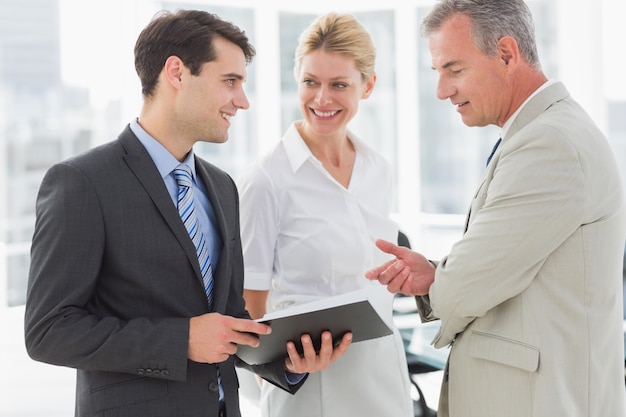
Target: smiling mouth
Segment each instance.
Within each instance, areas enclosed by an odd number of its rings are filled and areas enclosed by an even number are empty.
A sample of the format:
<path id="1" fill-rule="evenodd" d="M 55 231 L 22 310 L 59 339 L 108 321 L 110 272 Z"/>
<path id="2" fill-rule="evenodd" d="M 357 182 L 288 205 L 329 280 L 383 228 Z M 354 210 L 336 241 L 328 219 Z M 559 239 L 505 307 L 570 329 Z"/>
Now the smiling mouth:
<path id="1" fill-rule="evenodd" d="M 323 112 L 313 109 L 311 109 L 314 114 L 319 117 L 326 118 L 332 117 L 339 113 L 339 110 Z"/>

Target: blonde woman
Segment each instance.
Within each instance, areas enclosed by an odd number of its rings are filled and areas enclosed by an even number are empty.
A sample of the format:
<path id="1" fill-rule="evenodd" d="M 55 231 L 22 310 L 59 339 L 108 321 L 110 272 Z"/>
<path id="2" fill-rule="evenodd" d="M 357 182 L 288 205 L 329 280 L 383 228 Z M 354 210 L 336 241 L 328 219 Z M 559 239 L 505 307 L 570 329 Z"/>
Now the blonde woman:
<path id="1" fill-rule="evenodd" d="M 294 121 L 275 148 L 254 164 L 239 180 L 242 242 L 244 254 L 246 307 L 253 318 L 261 317 L 267 312 L 371 286 L 381 302 L 384 317 L 392 328 L 391 314 L 393 297 L 381 284 L 364 279 L 365 272 L 387 258 L 375 246 L 374 239 L 384 236 L 392 240 L 397 237 L 397 226 L 389 219 L 390 174 L 387 162 L 346 127 L 357 113 L 360 101 L 370 96 L 377 80 L 374 68 L 376 53 L 369 34 L 353 16 L 331 13 L 316 19 L 302 34 L 296 51 L 294 73 L 297 81 L 302 120 Z M 402 341 L 396 328 L 393 335 L 353 344 L 343 357 L 323 371 L 309 375 L 307 382 L 296 395 L 284 394 L 272 384 L 262 383 L 260 404 L 264 416 L 281 417 L 310 417 L 380 416 L 409 417 L 413 415 L 409 379 Z"/>

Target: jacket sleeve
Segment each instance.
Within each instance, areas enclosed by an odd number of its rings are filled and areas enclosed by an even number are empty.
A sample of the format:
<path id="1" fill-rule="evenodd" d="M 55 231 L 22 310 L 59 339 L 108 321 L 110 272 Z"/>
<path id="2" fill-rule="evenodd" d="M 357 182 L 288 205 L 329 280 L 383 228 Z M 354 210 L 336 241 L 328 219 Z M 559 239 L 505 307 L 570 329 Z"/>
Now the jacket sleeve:
<path id="1" fill-rule="evenodd" d="M 260 365 L 250 365 L 244 362 L 240 359 L 236 357 L 236 366 L 245 369 L 254 373 L 276 386 L 291 394 L 295 394 L 304 384 L 309 374 L 306 374 L 297 384 L 293 385 L 289 384 L 286 377 L 286 372 L 284 364 L 284 360 L 280 360 Z"/>
<path id="2" fill-rule="evenodd" d="M 75 165 L 62 163 L 50 168 L 42 182 L 36 204 L 37 217 L 31 249 L 31 260 L 25 312 L 25 342 L 28 353 L 34 360 L 80 369 L 137 374 L 141 369 L 168 368 L 159 374 L 160 378 L 183 381 L 186 377 L 189 322 L 187 317 L 164 316 L 160 317 L 132 316 L 110 301 L 120 298 L 119 294 L 108 294 L 113 290 L 102 283 L 114 281 L 116 286 L 125 281 L 128 290 L 137 283 L 111 272 L 112 266 L 105 263 L 107 239 L 106 230 L 107 219 L 100 203 L 100 199 L 89 177 Z M 145 270 L 140 276 L 144 282 L 149 280 L 150 272 Z M 138 300 L 132 308 L 140 308 L 143 300 Z M 127 258 L 133 258 L 129 253 L 120 253 Z"/>
<path id="3" fill-rule="evenodd" d="M 586 186 L 576 149 L 556 129 L 536 129 L 533 131 L 518 135 L 503 144 L 497 161 L 490 166 L 491 171 L 472 202 L 468 229 L 459 242 L 453 245 L 449 255 L 439 263 L 435 280 L 429 291 L 430 304 L 434 312 L 442 321 L 442 327 L 435 341 L 436 348 L 447 345 L 474 320 L 505 301 L 520 294 L 529 286 L 548 256 L 584 222 Z"/>

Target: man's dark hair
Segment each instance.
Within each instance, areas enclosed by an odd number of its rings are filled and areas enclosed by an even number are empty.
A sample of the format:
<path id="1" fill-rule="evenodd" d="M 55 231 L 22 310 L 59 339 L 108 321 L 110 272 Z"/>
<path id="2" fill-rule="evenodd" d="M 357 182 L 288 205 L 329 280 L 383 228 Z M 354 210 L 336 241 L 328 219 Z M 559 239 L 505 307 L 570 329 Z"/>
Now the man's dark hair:
<path id="1" fill-rule="evenodd" d="M 135 57 L 135 67 L 141 81 L 143 97 L 147 98 L 152 96 L 158 81 L 159 75 L 167 59 L 171 56 L 178 56 L 193 75 L 199 75 L 203 64 L 217 59 L 213 44 L 213 40 L 216 36 L 221 37 L 239 46 L 243 52 L 247 63 L 251 62 L 256 53 L 244 31 L 233 24 L 223 20 L 216 15 L 204 11 L 192 10 L 179 10 L 175 12 L 165 11 L 158 13 L 139 35 L 134 49 Z"/>

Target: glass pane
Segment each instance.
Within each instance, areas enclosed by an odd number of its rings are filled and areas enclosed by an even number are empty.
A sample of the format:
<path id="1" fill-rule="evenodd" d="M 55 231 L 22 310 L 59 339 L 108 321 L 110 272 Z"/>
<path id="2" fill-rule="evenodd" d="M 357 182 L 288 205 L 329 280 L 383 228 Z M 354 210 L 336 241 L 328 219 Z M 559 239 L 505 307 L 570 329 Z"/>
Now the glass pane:
<path id="1" fill-rule="evenodd" d="M 426 213 L 449 214 L 461 214 L 466 213 L 471 196 L 483 173 L 485 162 L 500 134 L 500 129 L 494 125 L 480 128 L 470 128 L 464 125 L 449 100 L 441 101 L 436 96 L 438 78 L 437 74 L 431 67 L 431 58 L 426 38 L 420 37 L 418 48 L 418 82 L 420 141 L 422 192 L 422 211 Z M 548 76 L 556 76 L 556 54 L 552 53 L 555 48 L 555 20 L 553 16 L 554 1 L 536 1 L 528 3 L 534 14 L 538 36 L 537 41 L 543 68 Z M 431 7 L 418 9 L 418 23 L 422 20 Z"/>
<path id="2" fill-rule="evenodd" d="M 247 167 L 257 153 L 257 136 L 256 113 L 253 105 L 248 110 L 238 111 L 229 132 L 229 138 L 227 142 L 217 146 L 209 143 L 199 142 L 194 146 L 194 151 L 199 155 L 215 164 L 235 178 Z M 245 32 L 251 43 L 255 46 L 255 11 L 250 8 L 244 8 L 217 6 L 209 4 L 200 4 L 194 1 L 189 3 L 175 1 L 171 2 L 163 2 L 163 8 L 168 10 L 187 9 L 204 10 L 217 15 L 223 19 L 232 22 Z M 247 67 L 248 78 L 245 86 L 246 94 L 250 102 L 256 102 L 256 79 L 254 62 Z"/>
<path id="3" fill-rule="evenodd" d="M 350 129 L 387 159 L 392 167 L 396 166 L 396 99 L 395 90 L 396 86 L 394 66 L 395 60 L 394 11 L 385 11 L 353 13 L 363 26 L 369 31 L 377 51 L 376 67 L 377 81 L 372 95 L 367 99 L 360 102 L 359 111 L 350 124 Z M 293 121 L 302 119 L 293 72 L 294 55 L 300 33 L 306 28 L 317 15 L 308 14 L 280 13 L 281 98 L 281 124 L 284 132 Z"/>

